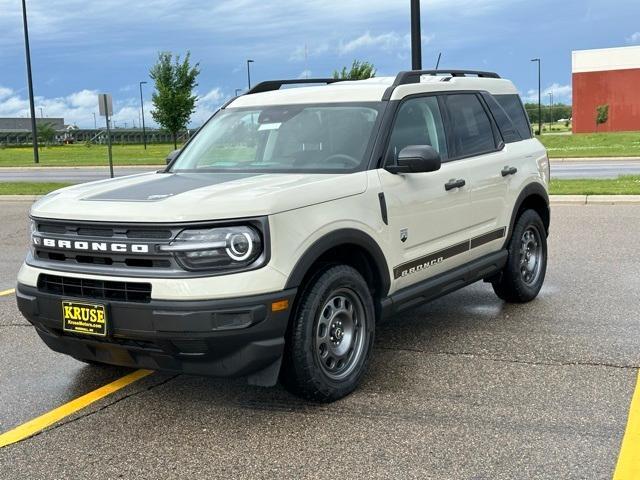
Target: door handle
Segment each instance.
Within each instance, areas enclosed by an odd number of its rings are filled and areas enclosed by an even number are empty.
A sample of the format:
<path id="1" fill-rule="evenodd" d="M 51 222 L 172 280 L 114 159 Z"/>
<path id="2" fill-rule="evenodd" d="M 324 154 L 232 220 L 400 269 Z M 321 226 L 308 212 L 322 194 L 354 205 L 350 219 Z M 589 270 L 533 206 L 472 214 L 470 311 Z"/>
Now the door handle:
<path id="1" fill-rule="evenodd" d="M 453 179 L 451 180 L 445 184 L 445 191 L 449 191 L 453 189 L 464 187 L 466 185 L 466 181 L 463 179 Z"/>
<path id="2" fill-rule="evenodd" d="M 501 172 L 502 176 L 505 177 L 511 175 L 515 175 L 517 172 L 518 171 L 516 167 L 511 167 L 505 166 Z"/>

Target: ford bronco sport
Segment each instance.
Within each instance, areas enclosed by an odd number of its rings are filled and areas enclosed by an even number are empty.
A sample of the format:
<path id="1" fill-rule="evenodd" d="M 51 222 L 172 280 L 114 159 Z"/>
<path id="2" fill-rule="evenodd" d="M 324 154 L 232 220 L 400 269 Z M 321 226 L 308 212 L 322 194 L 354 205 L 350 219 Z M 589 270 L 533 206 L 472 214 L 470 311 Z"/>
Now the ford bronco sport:
<path id="1" fill-rule="evenodd" d="M 242 376 L 255 385 L 274 385 L 278 379 L 294 393 L 316 401 L 334 401 L 353 391 L 367 369 L 377 321 L 480 280 L 490 281 L 498 297 L 508 302 L 528 302 L 537 296 L 545 277 L 550 216 L 548 201 L 549 162 L 544 148 L 533 135 L 515 85 L 491 72 L 449 71 L 409 71 L 393 77 L 348 82 L 323 79 L 264 82 L 223 106 L 161 171 L 67 187 L 41 198 L 31 209 L 31 248 L 18 276 L 17 299 L 20 310 L 50 348 L 82 361 L 217 376 Z M 293 83 L 310 84 L 293 88 L 281 88 Z"/>

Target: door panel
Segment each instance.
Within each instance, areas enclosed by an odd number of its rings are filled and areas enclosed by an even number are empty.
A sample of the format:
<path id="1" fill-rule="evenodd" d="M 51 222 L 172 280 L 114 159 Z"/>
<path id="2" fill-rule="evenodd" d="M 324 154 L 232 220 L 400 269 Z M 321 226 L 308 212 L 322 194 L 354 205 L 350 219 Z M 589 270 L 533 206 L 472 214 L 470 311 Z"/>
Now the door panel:
<path id="1" fill-rule="evenodd" d="M 411 145 L 432 145 L 445 161 L 440 170 L 433 172 L 394 175 L 381 168 L 378 173 L 385 197 L 388 212 L 390 241 L 394 266 L 392 290 L 400 289 L 468 262 L 469 226 L 472 222 L 469 213 L 469 192 L 467 186 L 446 190 L 444 185 L 453 180 L 466 180 L 467 173 L 466 162 L 446 162 L 449 157 L 448 146 L 439 105 L 436 96 L 409 98 L 400 106 L 391 135 L 385 161 L 393 165 L 402 149 Z"/>
<path id="2" fill-rule="evenodd" d="M 380 180 L 385 196 L 388 213 L 391 250 L 393 254 L 393 280 L 394 290 L 405 287 L 468 262 L 469 216 L 469 195 L 466 187 L 447 192 L 443 185 L 453 178 L 465 178 L 466 169 L 461 163 L 451 162 L 443 165 L 440 171 L 428 173 L 395 175 L 383 170 L 378 170 Z"/>
<path id="3" fill-rule="evenodd" d="M 452 126 L 452 133 L 455 154 L 459 157 L 464 157 L 467 168 L 469 196 L 469 214 L 473 220 L 470 225 L 470 259 L 475 259 L 500 248 L 505 237 L 504 220 L 508 187 L 508 181 L 502 175 L 503 168 L 509 165 L 509 151 L 505 148 L 499 150 L 501 139 L 492 119 L 479 95 L 471 93 L 446 95 L 443 102 L 449 122 Z"/>

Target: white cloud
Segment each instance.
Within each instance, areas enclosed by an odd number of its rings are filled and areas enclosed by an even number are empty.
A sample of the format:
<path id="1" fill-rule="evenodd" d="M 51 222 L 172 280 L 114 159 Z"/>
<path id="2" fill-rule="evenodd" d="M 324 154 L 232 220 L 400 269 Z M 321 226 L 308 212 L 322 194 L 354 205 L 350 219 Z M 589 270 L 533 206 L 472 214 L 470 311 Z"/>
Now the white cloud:
<path id="1" fill-rule="evenodd" d="M 399 8 L 398 2 L 386 0 L 311 0 L 303 2 L 284 0 L 219 0 L 215 2 L 187 0 L 148 0 L 140 3 L 127 0 L 111 0 L 100 2 L 88 2 L 84 0 L 49 0 L 45 2 L 32 2 L 28 5 L 31 37 L 34 44 L 45 42 L 48 48 L 66 46 L 93 48 L 96 55 L 106 50 L 104 45 L 127 45 L 119 54 L 147 55 L 157 49 L 157 40 L 166 45 L 176 45 L 180 36 L 191 39 L 195 35 L 223 34 L 229 39 L 226 43 L 238 49 L 247 47 L 240 39 L 251 39 L 253 52 L 272 51 L 275 45 L 290 52 L 292 37 L 297 37 L 301 44 L 308 40 L 310 48 L 315 42 L 321 50 L 328 31 L 342 32 L 404 17 L 408 14 L 408 1 Z M 511 8 L 515 0 L 458 0 L 454 5 L 448 0 L 429 0 L 425 6 L 425 14 L 430 16 L 455 12 L 456 16 L 475 17 L 497 11 L 507 5 Z M 0 32 L 0 50 L 6 47 L 16 51 L 23 49 L 22 38 L 21 13 L 14 0 L 0 0 Z M 144 19 L 144 31 L 148 40 L 140 39 L 140 18 Z M 175 35 L 163 42 L 168 35 Z M 134 37 L 136 47 L 131 45 Z"/>
<path id="2" fill-rule="evenodd" d="M 45 117 L 54 118 L 64 118 L 66 124 L 73 124 L 86 128 L 93 128 L 93 114 L 96 114 L 98 126 L 104 125 L 104 120 L 98 116 L 97 96 L 99 92 L 95 90 L 81 90 L 62 97 L 47 98 L 40 96 L 35 97 L 36 114 L 40 116 L 40 107 Z M 30 116 L 28 98 L 20 95 L 8 88 L 0 86 L 0 117 L 20 117 L 25 118 Z M 114 98 L 114 111 L 113 120 L 117 126 L 137 126 L 140 122 L 140 111 L 139 100 L 137 96 L 123 98 Z M 198 126 L 212 115 L 224 101 L 225 97 L 220 88 L 214 88 L 199 98 L 196 104 L 196 110 L 190 123 L 194 126 Z M 152 104 L 145 102 L 145 123 L 149 126 L 156 126 L 151 115 Z"/>
<path id="3" fill-rule="evenodd" d="M 394 31 L 377 35 L 373 35 L 368 31 L 362 35 L 354 39 L 347 42 L 341 41 L 337 52 L 342 55 L 348 54 L 358 50 L 376 48 L 386 52 L 398 51 L 400 52 L 409 51 L 411 47 L 411 35 L 408 33 L 404 35 L 400 35 Z M 429 35 L 422 35 L 422 44 L 429 44 L 434 38 L 433 34 Z"/>
<path id="4" fill-rule="evenodd" d="M 196 104 L 196 109 L 191 118 L 191 126 L 199 127 L 215 113 L 228 97 L 224 95 L 224 94 L 220 88 L 214 88 L 202 96 L 199 95 Z"/>
<path id="5" fill-rule="evenodd" d="M 208 93 L 201 97 L 199 97 L 198 103 L 202 104 L 203 103 L 209 103 L 220 104 L 223 98 L 223 94 L 220 88 L 214 88 L 208 92 Z"/>
<path id="6" fill-rule="evenodd" d="M 554 103 L 560 103 L 571 104 L 572 100 L 572 85 L 561 85 L 557 83 L 554 83 L 550 86 L 542 90 L 542 103 L 547 104 L 550 100 L 550 95 L 552 92 L 554 99 Z M 523 97 L 523 101 L 527 103 L 537 103 L 538 99 L 538 93 L 536 89 L 530 89 Z"/>
<path id="7" fill-rule="evenodd" d="M 0 99 L 6 98 L 6 97 L 10 96 L 13 92 L 13 90 L 9 88 L 0 86 Z"/>
<path id="8" fill-rule="evenodd" d="M 633 44 L 640 43 L 640 31 L 632 34 L 627 38 L 627 42 L 631 44 Z"/>

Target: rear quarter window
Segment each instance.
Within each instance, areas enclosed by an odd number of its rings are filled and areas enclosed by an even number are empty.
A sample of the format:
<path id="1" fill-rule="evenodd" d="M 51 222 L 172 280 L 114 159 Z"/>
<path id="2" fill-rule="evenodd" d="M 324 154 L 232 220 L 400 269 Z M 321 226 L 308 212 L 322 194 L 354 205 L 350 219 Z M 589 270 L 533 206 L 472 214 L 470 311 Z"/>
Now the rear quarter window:
<path id="1" fill-rule="evenodd" d="M 519 95 L 515 94 L 509 94 L 505 95 L 495 95 L 493 96 L 510 118 L 523 140 L 532 138 L 532 132 L 529 120 Z"/>
<path id="2" fill-rule="evenodd" d="M 500 131 L 503 139 L 505 143 L 512 143 L 520 141 L 524 139 L 510 117 L 503 108 L 491 94 L 487 93 L 483 93 L 483 96 L 492 115 L 493 116 Z"/>

